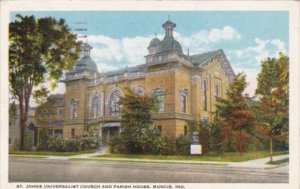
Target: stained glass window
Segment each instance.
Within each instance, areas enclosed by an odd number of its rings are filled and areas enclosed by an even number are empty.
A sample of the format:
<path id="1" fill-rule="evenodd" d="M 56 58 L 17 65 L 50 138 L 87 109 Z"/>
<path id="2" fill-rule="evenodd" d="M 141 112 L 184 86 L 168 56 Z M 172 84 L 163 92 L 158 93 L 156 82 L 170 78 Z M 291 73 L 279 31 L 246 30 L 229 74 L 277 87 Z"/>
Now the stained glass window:
<path id="1" fill-rule="evenodd" d="M 110 97 L 110 104 L 109 102 L 110 108 L 109 106 L 110 110 L 110 115 L 119 115 L 120 113 L 120 107 L 119 103 L 120 99 L 120 92 L 118 90 L 114 90 L 116 91 L 113 91 Z"/>
<path id="2" fill-rule="evenodd" d="M 100 98 L 96 96 L 96 97 L 93 98 L 92 105 L 92 117 L 95 117 L 93 118 L 100 116 L 101 108 L 101 103 Z"/>

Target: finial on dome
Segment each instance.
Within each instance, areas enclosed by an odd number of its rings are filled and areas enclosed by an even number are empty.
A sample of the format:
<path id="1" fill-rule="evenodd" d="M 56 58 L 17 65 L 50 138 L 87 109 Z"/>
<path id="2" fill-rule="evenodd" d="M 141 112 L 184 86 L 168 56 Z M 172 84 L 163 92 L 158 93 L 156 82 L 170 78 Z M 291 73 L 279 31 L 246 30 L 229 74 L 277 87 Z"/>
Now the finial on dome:
<path id="1" fill-rule="evenodd" d="M 168 15 L 168 21 L 170 21 L 170 15 Z"/>
<path id="2" fill-rule="evenodd" d="M 168 16 L 168 18 L 169 20 L 165 22 L 162 26 L 165 30 L 165 35 L 164 39 L 169 38 L 169 39 L 173 39 L 174 38 L 173 35 L 173 30 L 176 26 L 176 24 L 171 21 L 170 20 L 170 16 Z"/>

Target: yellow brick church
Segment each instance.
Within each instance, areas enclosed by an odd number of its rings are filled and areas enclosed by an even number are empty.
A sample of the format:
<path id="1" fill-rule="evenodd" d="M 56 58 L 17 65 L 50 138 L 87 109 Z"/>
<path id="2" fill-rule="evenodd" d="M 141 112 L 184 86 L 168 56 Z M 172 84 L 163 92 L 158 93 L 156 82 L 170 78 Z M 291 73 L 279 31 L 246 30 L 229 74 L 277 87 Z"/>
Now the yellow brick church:
<path id="1" fill-rule="evenodd" d="M 163 40 L 156 37 L 150 41 L 148 48 L 148 53 L 145 57 L 145 63 L 137 66 L 104 73 L 98 72 L 96 64 L 92 59 L 90 55 L 92 48 L 89 44 L 83 43 L 80 56 L 72 72 L 67 73 L 64 80 L 66 91 L 64 95 L 56 95 L 55 114 L 51 115 L 48 126 L 48 134 L 53 135 L 61 135 L 66 139 L 82 136 L 88 124 L 93 123 L 99 125 L 99 136 L 102 141 L 106 141 L 112 136 L 121 132 L 120 124 L 122 111 L 119 105 L 119 100 L 124 94 L 124 90 L 126 87 L 130 88 L 139 95 L 144 95 L 144 94 L 157 96 L 159 103 L 159 109 L 157 114 L 153 115 L 154 124 L 160 131 L 162 135 L 169 135 L 178 136 L 187 134 L 187 125 L 189 120 L 202 121 L 204 124 L 210 122 L 212 118 L 212 112 L 215 108 L 216 97 L 226 97 L 229 84 L 235 74 L 222 49 L 195 55 L 184 54 L 181 45 L 173 36 L 173 30 L 177 25 L 168 19 L 162 26 L 166 32 Z"/>

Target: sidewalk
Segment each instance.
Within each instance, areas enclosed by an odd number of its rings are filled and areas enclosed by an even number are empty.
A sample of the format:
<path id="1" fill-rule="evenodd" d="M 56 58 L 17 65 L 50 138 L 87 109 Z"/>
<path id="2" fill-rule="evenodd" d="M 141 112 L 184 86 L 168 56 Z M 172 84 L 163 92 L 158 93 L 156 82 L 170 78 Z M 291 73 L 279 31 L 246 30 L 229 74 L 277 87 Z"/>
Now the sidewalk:
<path id="1" fill-rule="evenodd" d="M 95 155 L 99 155 L 98 153 L 94 153 L 92 154 L 84 154 L 76 156 L 71 156 L 70 159 L 82 159 L 97 160 L 118 161 L 142 162 L 165 163 L 182 163 L 193 164 L 214 165 L 221 165 L 231 167 L 253 168 L 257 168 L 261 169 L 279 167 L 284 165 L 288 165 L 288 163 L 280 164 L 276 165 L 266 164 L 270 161 L 269 157 L 241 162 L 232 162 L 212 161 L 195 161 L 175 160 L 163 160 L 143 159 L 122 158 L 118 158 L 98 157 L 94 157 Z M 289 154 L 285 155 L 273 156 L 273 161 L 281 160 L 289 158 Z"/>
<path id="2" fill-rule="evenodd" d="M 266 164 L 270 161 L 270 157 L 268 157 L 266 158 L 256 159 L 243 162 L 231 162 L 227 165 L 231 167 L 236 167 L 253 168 L 269 168 L 278 167 L 287 164 L 289 163 L 287 163 L 276 165 Z M 281 160 L 289 158 L 289 156 L 288 154 L 286 155 L 273 156 L 273 161 Z"/>
<path id="3" fill-rule="evenodd" d="M 137 162 L 158 163 L 169 163 L 190 164 L 191 164 L 214 165 L 219 166 L 238 167 L 245 168 L 250 168 L 265 169 L 279 167 L 284 166 L 289 164 L 287 163 L 276 165 L 266 164 L 268 163 L 270 159 L 269 157 L 241 162 L 233 162 L 211 161 L 197 161 L 175 160 L 166 160 L 144 159 L 122 158 L 118 158 L 98 157 L 100 156 L 96 157 L 95 156 L 106 153 L 100 152 L 96 152 L 94 153 L 90 153 L 77 155 L 69 156 L 42 156 L 43 158 L 55 160 L 93 160 L 114 161 L 118 161 Z M 281 160 L 285 159 L 289 157 L 288 153 L 287 155 L 285 155 L 273 156 L 273 161 Z M 16 157 L 19 155 L 11 155 Z M 38 157 L 40 156 L 35 156 Z"/>

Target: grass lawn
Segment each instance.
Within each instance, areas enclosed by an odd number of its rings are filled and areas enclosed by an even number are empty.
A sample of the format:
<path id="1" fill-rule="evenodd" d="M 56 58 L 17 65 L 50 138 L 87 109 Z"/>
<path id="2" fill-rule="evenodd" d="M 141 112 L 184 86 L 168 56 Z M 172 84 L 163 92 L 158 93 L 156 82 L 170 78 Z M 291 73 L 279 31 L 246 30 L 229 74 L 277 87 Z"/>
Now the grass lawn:
<path id="1" fill-rule="evenodd" d="M 266 164 L 277 165 L 289 162 L 289 158 L 286 158 L 284 159 L 271 162 L 269 162 Z"/>
<path id="2" fill-rule="evenodd" d="M 97 151 L 95 150 L 86 150 L 88 151 L 71 152 L 58 152 L 42 151 L 33 151 L 35 152 L 27 151 L 14 151 L 8 153 L 11 155 L 32 155 L 49 156 L 70 156 L 83 154 L 88 153 L 93 153 Z"/>
<path id="3" fill-rule="evenodd" d="M 241 157 L 238 152 L 229 152 L 219 156 L 212 153 L 210 153 L 205 155 L 197 156 L 181 156 L 151 155 L 141 155 L 121 154 L 107 154 L 99 156 L 95 156 L 95 157 L 104 158 L 123 158 L 127 159 L 152 160 L 175 160 L 202 161 L 217 161 L 234 162 L 238 162 L 267 157 L 269 156 L 269 152 L 267 151 L 256 151 L 254 152 L 250 152 L 244 153 Z M 278 155 L 287 154 L 287 152 L 273 152 L 273 156 Z"/>

